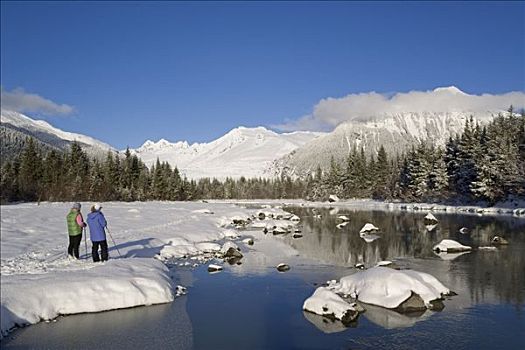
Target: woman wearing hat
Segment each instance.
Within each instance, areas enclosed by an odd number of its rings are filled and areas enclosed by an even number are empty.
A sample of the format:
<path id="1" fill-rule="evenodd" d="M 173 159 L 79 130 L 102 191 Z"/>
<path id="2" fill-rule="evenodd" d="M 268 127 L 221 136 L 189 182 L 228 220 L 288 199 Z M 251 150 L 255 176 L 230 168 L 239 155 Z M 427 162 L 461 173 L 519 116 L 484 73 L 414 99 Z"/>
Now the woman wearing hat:
<path id="1" fill-rule="evenodd" d="M 90 236 L 93 245 L 92 248 L 92 253 L 93 261 L 97 262 L 101 260 L 106 262 L 108 259 L 108 247 L 106 238 L 105 229 L 107 225 L 106 219 L 101 211 L 102 208 L 100 204 L 96 203 L 91 208 L 91 213 L 88 214 L 87 222 L 89 226 Z M 101 258 L 100 260 L 99 253 L 99 246 L 101 251 Z"/>
<path id="2" fill-rule="evenodd" d="M 81 203 L 74 203 L 67 216 L 67 223 L 69 239 L 68 251 L 68 255 L 77 259 L 79 259 L 79 248 L 82 238 L 82 233 L 83 229 L 86 225 L 83 219 L 82 215 L 80 211 L 81 207 Z"/>

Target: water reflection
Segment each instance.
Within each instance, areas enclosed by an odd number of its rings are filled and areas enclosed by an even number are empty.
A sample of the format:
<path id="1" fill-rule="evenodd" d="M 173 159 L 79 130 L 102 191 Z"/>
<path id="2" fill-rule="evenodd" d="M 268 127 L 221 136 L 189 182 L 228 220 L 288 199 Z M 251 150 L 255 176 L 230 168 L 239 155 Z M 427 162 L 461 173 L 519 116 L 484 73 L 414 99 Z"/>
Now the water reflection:
<path id="1" fill-rule="evenodd" d="M 285 209 L 301 217 L 303 237 L 298 240 L 286 235 L 282 239 L 302 255 L 318 260 L 326 264 L 348 267 L 352 267 L 357 263 L 364 263 L 368 268 L 383 260 L 397 260 L 413 268 L 419 267 L 423 271 L 433 274 L 444 283 L 457 292 L 470 296 L 470 303 L 486 302 L 491 303 L 504 302 L 514 304 L 521 308 L 524 302 L 525 280 L 525 219 L 505 216 L 497 217 L 470 216 L 453 214 L 434 214 L 440 222 L 432 227 L 426 226 L 423 219 L 426 213 L 346 210 L 316 209 L 315 214 L 311 209 L 300 207 L 289 207 Z M 473 247 L 488 246 L 495 235 L 503 236 L 510 241 L 510 245 L 496 248 L 498 250 L 475 250 L 471 252 L 452 254 L 435 254 L 431 248 L 443 239 L 448 238 Z M 380 228 L 377 237 L 360 237 L 359 231 L 367 221 Z M 345 226 L 338 227 L 337 215 L 346 215 L 351 219 Z M 468 228 L 468 234 L 459 233 L 462 227 Z M 313 215 L 321 214 L 321 218 L 317 218 Z"/>
<path id="2" fill-rule="evenodd" d="M 365 305 L 366 311 L 361 315 L 373 323 L 387 329 L 404 328 L 413 326 L 417 322 L 428 319 L 431 315 L 435 313 L 434 311 L 427 310 L 416 312 L 402 314 L 398 312 L 373 305 L 368 305 Z"/>
<path id="3" fill-rule="evenodd" d="M 303 311 L 304 318 L 310 322 L 316 327 L 324 333 L 328 334 L 341 332 L 346 331 L 348 327 L 346 326 L 340 321 L 336 319 L 332 319 L 309 312 Z"/>

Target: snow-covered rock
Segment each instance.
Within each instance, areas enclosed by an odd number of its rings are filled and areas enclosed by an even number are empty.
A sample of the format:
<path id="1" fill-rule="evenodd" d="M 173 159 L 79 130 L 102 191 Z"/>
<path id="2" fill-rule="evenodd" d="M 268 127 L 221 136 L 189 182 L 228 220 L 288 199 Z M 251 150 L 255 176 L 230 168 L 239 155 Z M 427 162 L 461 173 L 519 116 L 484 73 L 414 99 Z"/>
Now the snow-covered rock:
<path id="1" fill-rule="evenodd" d="M 365 267 L 364 263 L 357 263 L 353 266 L 357 269 L 358 269 L 362 270 L 366 268 Z"/>
<path id="2" fill-rule="evenodd" d="M 296 215 L 292 215 L 292 217 L 288 220 L 295 222 L 299 222 L 300 220 L 300 218 Z"/>
<path id="3" fill-rule="evenodd" d="M 226 238 L 234 239 L 239 237 L 239 232 L 233 229 L 227 229 L 222 231 L 222 235 Z"/>
<path id="4" fill-rule="evenodd" d="M 329 195 L 328 201 L 331 202 L 339 202 L 340 200 L 338 196 L 333 194 L 331 195 Z"/>
<path id="5" fill-rule="evenodd" d="M 174 296 L 168 270 L 161 262 L 153 259 L 142 259 L 141 258 L 110 260 L 103 264 L 85 263 L 85 269 L 74 271 L 57 271 L 45 274 L 23 274 L 2 276 L 1 291 L 1 330 L 4 335 L 13 327 L 33 324 L 43 320 L 51 320 L 60 315 L 94 312 L 171 302 Z"/>
<path id="6" fill-rule="evenodd" d="M 284 272 L 290 270 L 290 266 L 284 263 L 279 263 L 276 267 L 276 269 L 280 272 Z"/>
<path id="7" fill-rule="evenodd" d="M 221 248 L 220 252 L 223 254 L 226 254 L 229 250 L 234 249 L 232 250 L 240 251 L 240 248 L 234 243 L 230 241 L 226 242 L 225 242 Z"/>
<path id="8" fill-rule="evenodd" d="M 436 217 L 431 213 L 428 213 L 424 218 L 425 221 L 431 223 L 437 223 L 438 221 Z"/>
<path id="9" fill-rule="evenodd" d="M 218 252 L 221 250 L 221 246 L 219 244 L 211 242 L 202 242 L 200 243 L 196 243 L 195 246 L 198 250 L 205 253 L 209 253 Z"/>
<path id="10" fill-rule="evenodd" d="M 215 272 L 222 271 L 223 269 L 223 267 L 219 265 L 213 264 L 208 265 L 208 269 L 207 267 L 208 272 Z"/>
<path id="11" fill-rule="evenodd" d="M 360 233 L 364 233 L 368 232 L 377 231 L 379 230 L 379 228 L 370 223 L 367 223 L 361 228 Z"/>
<path id="12" fill-rule="evenodd" d="M 248 245 L 254 245 L 254 240 L 251 238 L 246 238 L 242 240 L 242 242 Z"/>
<path id="13" fill-rule="evenodd" d="M 187 244 L 183 245 L 167 245 L 163 247 L 160 251 L 158 256 L 161 260 L 181 258 L 199 254 L 201 251 L 193 244 Z"/>
<path id="14" fill-rule="evenodd" d="M 457 252 L 468 251 L 472 249 L 472 247 L 463 245 L 457 241 L 448 239 L 444 239 L 438 244 L 433 247 L 433 250 L 439 252 L 445 252 L 452 253 Z"/>
<path id="15" fill-rule="evenodd" d="M 355 307 L 355 306 L 345 301 L 338 295 L 326 287 L 320 287 L 315 290 L 312 296 L 305 300 L 303 306 L 303 310 L 333 319 L 341 320 L 343 324 L 347 324 L 353 321 L 358 317 L 359 313 Z"/>
<path id="16" fill-rule="evenodd" d="M 463 227 L 458 231 L 462 234 L 466 234 L 468 233 L 468 229 L 465 227 Z"/>
<path id="17" fill-rule="evenodd" d="M 510 243 L 504 238 L 499 236 L 495 236 L 491 241 L 491 244 L 496 245 L 507 245 Z"/>
<path id="18" fill-rule="evenodd" d="M 364 303 L 376 305 L 391 309 L 397 308 L 414 294 L 420 298 L 426 308 L 432 308 L 432 302 L 436 300 L 442 299 L 443 295 L 450 294 L 450 290 L 443 285 L 434 277 L 426 273 L 410 270 L 395 270 L 390 268 L 378 266 L 341 278 L 340 282 L 330 287 L 335 292 L 340 294 L 349 295 Z"/>

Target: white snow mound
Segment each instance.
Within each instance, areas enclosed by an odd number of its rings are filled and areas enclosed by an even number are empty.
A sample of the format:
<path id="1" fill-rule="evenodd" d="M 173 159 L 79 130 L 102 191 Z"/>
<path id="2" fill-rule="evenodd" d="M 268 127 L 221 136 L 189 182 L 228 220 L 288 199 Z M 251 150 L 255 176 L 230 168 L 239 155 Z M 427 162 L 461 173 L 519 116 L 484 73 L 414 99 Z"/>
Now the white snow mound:
<path id="1" fill-rule="evenodd" d="M 438 221 L 435 216 L 431 213 L 428 213 L 425 217 L 424 219 L 428 221 L 437 222 L 438 222 Z"/>
<path id="2" fill-rule="evenodd" d="M 380 229 L 374 225 L 370 223 L 366 223 L 362 228 L 360 231 L 360 233 L 375 231 L 377 231 Z"/>
<path id="3" fill-rule="evenodd" d="M 230 241 L 224 243 L 220 250 L 222 252 L 220 253 L 226 254 L 229 249 L 232 248 L 236 250 L 239 250 L 239 247 L 234 243 Z"/>
<path id="4" fill-rule="evenodd" d="M 348 313 L 355 314 L 357 310 L 352 305 L 345 301 L 338 295 L 326 287 L 318 287 L 312 296 L 305 300 L 303 307 L 304 310 L 323 316 L 332 316 L 341 321 Z"/>
<path id="5" fill-rule="evenodd" d="M 1 293 L 1 331 L 4 336 L 12 327 L 34 324 L 42 320 L 50 320 L 62 315 L 94 312 L 171 302 L 174 298 L 171 282 L 167 267 L 158 260 L 134 258 L 111 260 L 102 264 L 89 264 L 93 268 L 77 271 L 59 271 L 42 274 L 30 274 L 2 276 Z"/>
<path id="6" fill-rule="evenodd" d="M 446 239 L 444 239 L 438 244 L 433 247 L 434 252 L 435 251 L 448 252 L 456 252 L 467 251 L 473 249 L 469 246 L 465 246 L 454 240 Z"/>
<path id="7" fill-rule="evenodd" d="M 426 273 L 410 270 L 396 270 L 385 267 L 378 266 L 341 278 L 340 282 L 329 287 L 336 293 L 352 296 L 362 302 L 392 309 L 397 307 L 406 300 L 414 293 L 419 295 L 429 309 L 432 300 L 441 299 L 443 294 L 448 294 L 451 292 L 434 277 Z"/>

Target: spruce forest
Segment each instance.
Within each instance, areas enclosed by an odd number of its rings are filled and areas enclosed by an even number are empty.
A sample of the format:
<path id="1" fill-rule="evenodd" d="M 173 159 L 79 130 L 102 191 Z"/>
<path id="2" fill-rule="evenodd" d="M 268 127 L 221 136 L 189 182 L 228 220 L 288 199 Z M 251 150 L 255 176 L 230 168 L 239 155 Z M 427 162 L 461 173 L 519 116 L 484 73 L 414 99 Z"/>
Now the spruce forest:
<path id="1" fill-rule="evenodd" d="M 462 134 L 448 140 L 444 149 L 425 142 L 419 143 L 403 154 L 390 155 L 381 145 L 376 156 L 367 157 L 363 149 L 352 149 L 345 159 L 332 159 L 330 167 L 326 169 L 317 168 L 315 172 L 302 179 L 285 176 L 274 179 L 252 178 L 228 179 L 221 181 L 213 179 L 188 180 L 180 174 L 178 169 L 158 160 L 149 170 L 142 161 L 128 150 L 122 155 L 108 153 L 104 160 L 90 158 L 75 142 L 67 153 L 43 149 L 31 138 L 26 139 L 22 153 L 3 163 L 1 170 L 1 203 L 24 201 L 125 201 L 227 199 L 289 199 L 326 200 L 332 193 L 343 199 L 352 198 L 370 198 L 388 200 L 419 201 L 436 201 L 459 200 L 466 202 L 483 200 L 490 204 L 511 197 L 525 197 L 525 114 L 516 115 L 510 107 L 509 113 L 495 117 L 488 125 L 480 126 L 471 118 L 466 121 Z"/>

